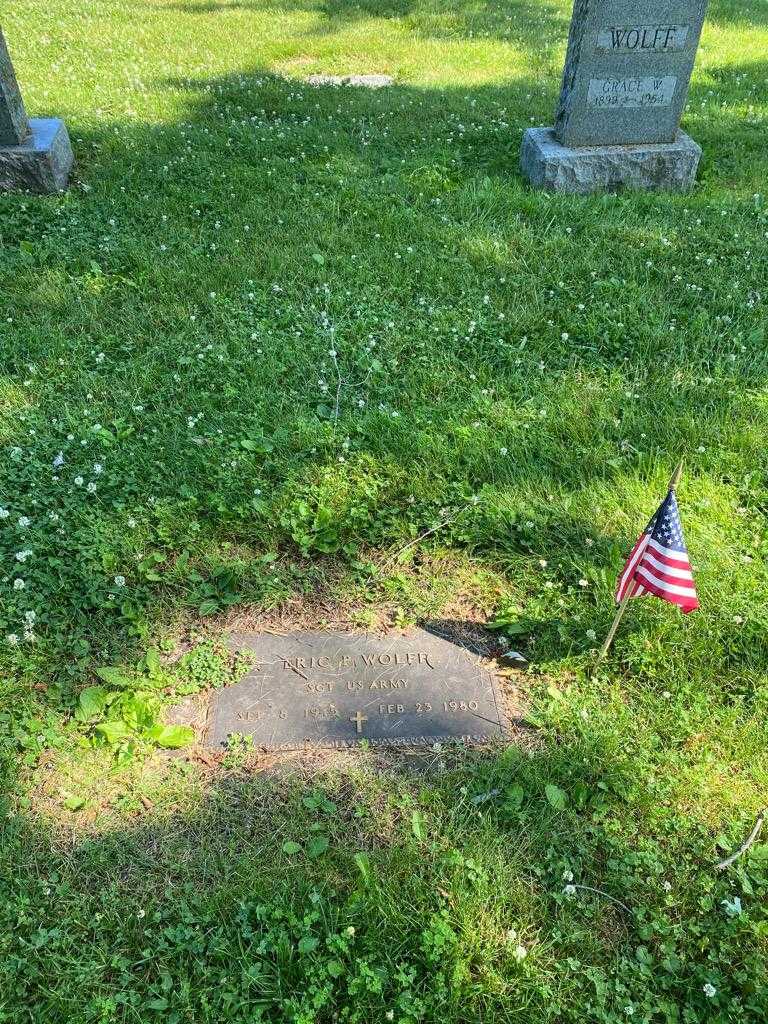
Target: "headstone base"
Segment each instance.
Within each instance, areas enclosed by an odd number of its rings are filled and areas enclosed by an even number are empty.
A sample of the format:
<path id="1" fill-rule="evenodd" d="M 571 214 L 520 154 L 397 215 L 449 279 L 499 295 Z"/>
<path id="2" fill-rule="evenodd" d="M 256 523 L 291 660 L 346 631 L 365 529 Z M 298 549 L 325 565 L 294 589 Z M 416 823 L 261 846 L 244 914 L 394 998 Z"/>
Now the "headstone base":
<path id="1" fill-rule="evenodd" d="M 0 146 L 0 191 L 27 190 L 38 193 L 53 193 L 66 189 L 74 157 L 67 130 L 62 120 L 54 118 L 29 119 L 30 135 L 22 145 Z"/>
<path id="2" fill-rule="evenodd" d="M 531 128 L 524 133 L 521 152 L 521 170 L 534 187 L 553 192 L 583 194 L 601 191 L 613 192 L 628 189 L 672 191 L 687 191 L 693 186 L 702 149 L 685 133 L 678 131 L 675 141 L 670 143 L 576 147 L 564 146 L 557 141 L 552 128 Z"/>

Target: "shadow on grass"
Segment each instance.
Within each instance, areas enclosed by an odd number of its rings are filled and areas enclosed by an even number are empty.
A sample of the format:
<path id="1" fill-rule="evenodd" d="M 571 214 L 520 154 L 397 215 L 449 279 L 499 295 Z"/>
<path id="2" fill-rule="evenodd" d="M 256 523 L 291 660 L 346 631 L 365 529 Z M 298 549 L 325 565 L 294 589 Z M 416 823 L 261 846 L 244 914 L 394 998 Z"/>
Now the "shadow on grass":
<path id="1" fill-rule="evenodd" d="M 696 944 L 700 921 L 688 939 L 680 925 L 701 911 L 667 904 L 661 882 L 671 874 L 684 892 L 675 842 L 665 849 L 649 833 L 638 842 L 610 825 L 618 808 L 639 824 L 653 809 L 617 748 L 586 736 L 582 741 L 544 750 L 475 751 L 458 758 L 450 749 L 413 758 L 373 753 L 295 762 L 281 769 L 241 765 L 205 774 L 178 761 L 163 781 L 146 772 L 137 790 L 118 799 L 123 821 L 108 818 L 68 837 L 44 818 L 24 814 L 11 821 L 1 849 L 3 898 L 0 919 L 15 922 L 6 932 L 0 973 L 7 972 L 4 1012 L 78 1021 L 171 1020 L 284 1021 L 385 1020 L 390 1009 L 425 1021 L 507 1021 L 524 1006 L 527 1020 L 582 1022 L 585 999 L 599 1012 L 620 1014 L 630 997 L 638 1006 L 663 1000 L 696 1019 L 704 1003 L 700 978 L 719 977 L 714 942 L 704 958 Z M 634 950 L 646 942 L 653 960 L 664 958 L 664 936 L 673 931 L 684 971 L 668 965 L 649 972 Z M 677 838 L 688 845 L 685 862 L 711 855 L 707 839 L 692 828 Z M 741 973 L 722 982 L 732 1000 L 742 999 Z M 739 959 L 754 967 L 758 952 L 745 944 Z M 594 889 L 565 894 L 570 880 Z M 659 938 L 647 939 L 649 917 Z M 105 795 L 94 779 L 95 802 Z"/>
<path id="2" fill-rule="evenodd" d="M 410 32 L 421 38 L 449 39 L 460 37 L 482 39 L 494 38 L 528 49 L 533 56 L 550 47 L 555 40 L 563 41 L 567 38 L 569 19 L 551 1 L 511 0 L 502 5 L 495 3 L 449 3 L 444 0 L 431 0 L 427 3 L 416 0 L 322 0 L 293 0 L 291 10 L 317 14 L 322 20 L 307 33 L 313 35 L 327 35 L 340 32 L 363 21 L 378 20 L 397 20 Z M 232 12 L 270 12 L 274 6 L 266 0 L 172 0 L 161 5 L 159 9 L 194 15 L 226 14 Z"/>
<path id="3" fill-rule="evenodd" d="M 727 281 L 753 273 L 724 235 L 721 251 L 682 227 L 687 206 L 707 217 L 739 209 L 765 186 L 763 125 L 701 107 L 713 83 L 702 76 L 692 87 L 689 119 L 706 150 L 700 191 L 684 196 L 549 197 L 525 188 L 516 158 L 525 125 L 551 121 L 559 81 L 525 73 L 501 85 L 369 91 L 306 87 L 257 67 L 220 78 L 157 82 L 180 103 L 177 122 L 74 130 L 83 189 L 57 201 L 2 197 L 4 401 L 11 414 L 0 504 L 14 509 L 1 553 L 30 584 L 7 599 L 9 633 L 35 608 L 39 640 L 13 662 L 24 688 L 5 682 L 3 724 L 37 705 L 59 722 L 94 666 L 142 654 L 165 618 L 244 605 L 261 607 L 321 588 L 329 559 L 343 566 L 338 582 L 371 592 L 360 549 L 399 546 L 482 496 L 477 509 L 436 536 L 502 570 L 521 597 L 553 593 L 552 603 L 529 614 L 549 659 L 583 652 L 555 593 L 530 576 L 540 559 L 557 561 L 564 591 L 586 573 L 595 581 L 594 626 L 608 625 L 613 572 L 651 508 L 631 528 L 616 520 L 635 479 L 663 479 L 684 449 L 721 448 L 701 476 L 750 483 L 763 501 L 765 347 L 754 294 L 727 298 Z M 114 793 L 115 817 L 64 838 L 62 823 L 27 808 L 2 824 L 0 1016 L 55 1021 L 332 1021 L 426 1020 L 467 1021 L 626 1020 L 626 1004 L 639 1006 L 635 1019 L 710 1020 L 704 986 L 714 980 L 721 999 L 765 1004 L 765 963 L 748 942 L 720 939 L 726 892 L 690 866 L 713 861 L 710 838 L 678 808 L 663 817 L 648 773 L 629 761 L 623 743 L 588 736 L 456 761 L 450 752 L 426 753 L 427 769 L 373 755 L 328 774 L 324 763 L 306 764 L 293 779 L 236 763 L 204 780 L 180 760 L 167 778 Z M 494 35 L 539 54 L 541 35 L 565 40 L 567 20 L 547 5 L 513 3 L 502 9 L 326 0 L 317 32 L 337 31 L 364 18 L 397 18 L 422 35 Z M 766 668 L 765 641 L 743 632 L 728 645 L 669 643 L 658 672 L 701 689 L 724 668 Z M 707 68 L 726 100 L 743 103 L 738 76 L 766 77 L 768 63 Z M 104 764 L 94 769 L 88 803 L 104 812 L 102 792 L 122 785 Z M 35 515 L 34 558 L 22 564 L 17 511 Z M 189 13 L 271 9 L 264 3 L 169 4 Z M 695 255 L 726 266 L 711 297 L 686 287 L 708 283 Z M 568 873 L 602 891 L 571 902 L 562 892 Z M 350 382 L 336 410 L 333 347 Z M 745 7 L 717 3 L 714 18 L 741 21 Z M 63 480 L 50 479 L 60 450 Z M 34 372 L 39 392 L 21 385 Z"/>
<path id="4" fill-rule="evenodd" d="M 538 59 L 555 46 L 563 48 L 567 39 L 570 22 L 570 11 L 564 11 L 561 4 L 523 0 L 509 0 L 505 3 L 449 4 L 442 0 L 382 0 L 293 0 L 291 10 L 317 14 L 320 20 L 307 34 L 323 36 L 341 32 L 363 21 L 392 20 L 398 22 L 414 35 L 422 38 L 449 39 L 453 38 L 496 39 L 526 49 L 532 59 Z M 713 0 L 707 9 L 706 24 L 716 28 L 764 26 L 768 24 L 766 5 L 759 0 L 742 3 L 735 0 Z M 202 15 L 272 11 L 270 0 L 170 0 L 162 5 L 152 3 L 151 8 L 193 15 Z"/>
<path id="5" fill-rule="evenodd" d="M 692 245 L 678 225 L 686 205 L 731 201 L 734 180 L 740 197 L 750 196 L 766 171 L 762 137 L 733 115 L 705 116 L 695 105 L 707 95 L 707 83 L 693 83 L 692 114 L 708 151 L 702 191 L 695 196 L 549 197 L 526 189 L 516 164 L 521 133 L 531 108 L 547 120 L 558 83 L 544 99 L 533 75 L 498 86 L 364 90 L 305 87 L 257 68 L 217 79 L 164 81 L 156 86 L 187 98 L 179 123 L 78 132 L 79 175 L 90 188 L 65 197 L 77 219 L 76 232 L 56 236 L 49 202 L 16 197 L 2 198 L 6 275 L 14 290 L 13 323 L 35 325 L 30 334 L 10 336 L 8 394 L 27 401 L 17 384 L 35 364 L 52 383 L 40 403 L 50 429 L 39 455 L 10 459 L 5 488 L 19 507 L 31 501 L 45 523 L 34 556 L 50 566 L 34 592 L 40 643 L 18 659 L 27 681 L 66 677 L 65 692 L 50 689 L 50 706 L 65 707 L 93 664 L 133 658 L 150 641 L 162 616 L 242 604 L 275 603 L 318 583 L 317 561 L 329 551 L 348 565 L 361 545 L 386 548 L 435 525 L 445 504 L 454 509 L 485 493 L 477 518 L 445 538 L 495 561 L 562 552 L 566 575 L 616 570 L 602 557 L 635 539 L 611 528 L 605 547 L 591 553 L 582 548 L 594 496 L 609 478 L 620 488 L 725 431 L 732 447 L 751 451 L 766 411 L 758 392 L 766 376 L 764 338 L 745 318 L 739 384 L 703 394 L 693 380 L 666 387 L 671 376 L 720 367 L 730 347 L 732 302 L 701 299 L 648 266 L 648 258 L 686 260 Z M 343 360 L 344 381 L 373 380 L 374 409 L 365 386 L 347 389 L 335 415 L 328 322 Z M 622 375 L 666 389 L 663 417 L 653 402 L 630 414 Z M 117 467 L 100 475 L 93 504 L 85 506 L 74 473 L 90 473 L 97 457 Z M 20 632 L 31 589 L 16 594 L 7 632 Z M 28 447 L 29 430 L 20 415 L 9 425 L 8 443 Z M 57 452 L 64 452 L 67 488 L 50 482 Z M 622 445 L 630 426 L 648 440 L 644 454 Z M 570 654 L 572 643 L 553 632 L 550 655 Z M 95 406 L 103 429 L 95 435 L 81 412 Z M 764 74 L 755 64 L 721 69 L 733 82 L 742 70 Z M 206 407 L 217 418 L 209 431 L 195 419 Z M 542 526 L 538 537 L 518 533 L 528 520 Z M 556 490 L 561 505 L 553 518 L 548 495 Z M 301 548 L 310 555 L 309 570 L 294 556 Z M 369 338 L 380 348 L 381 360 L 361 343 Z M 129 573 L 126 591 L 112 581 Z M 163 225 L 171 212 L 174 237 Z"/>

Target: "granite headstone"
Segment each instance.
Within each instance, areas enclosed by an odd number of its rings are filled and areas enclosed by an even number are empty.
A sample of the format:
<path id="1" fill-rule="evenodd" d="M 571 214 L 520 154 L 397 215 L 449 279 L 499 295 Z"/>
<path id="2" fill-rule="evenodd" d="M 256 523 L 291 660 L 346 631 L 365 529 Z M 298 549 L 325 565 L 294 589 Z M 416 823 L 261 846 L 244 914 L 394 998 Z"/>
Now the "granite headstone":
<path id="1" fill-rule="evenodd" d="M 9 53 L 1 29 L 0 31 L 0 146 L 18 145 L 24 142 L 29 134 L 29 124 Z"/>
<path id="2" fill-rule="evenodd" d="M 4 37 L 0 29 L 0 191 L 25 190 L 44 193 L 56 192 L 66 188 L 73 161 L 73 153 L 65 125 L 60 119 L 52 118 L 28 119 Z"/>
<path id="3" fill-rule="evenodd" d="M 678 191 L 692 186 L 701 153 L 700 147 L 679 129 L 708 0 L 575 0 L 561 92 L 553 128 L 529 129 L 524 135 L 521 159 L 522 169 L 533 185 L 555 191 L 582 192 L 629 187 Z"/>

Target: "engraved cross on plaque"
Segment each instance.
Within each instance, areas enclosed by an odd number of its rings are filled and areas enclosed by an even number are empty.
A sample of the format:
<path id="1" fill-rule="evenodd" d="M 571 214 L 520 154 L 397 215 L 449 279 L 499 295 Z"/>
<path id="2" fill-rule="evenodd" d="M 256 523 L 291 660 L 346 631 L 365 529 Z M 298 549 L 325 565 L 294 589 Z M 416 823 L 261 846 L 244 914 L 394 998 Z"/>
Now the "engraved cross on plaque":
<path id="1" fill-rule="evenodd" d="M 355 715 L 350 717 L 349 720 L 350 722 L 354 722 L 356 725 L 357 734 L 362 733 L 363 729 L 362 730 L 363 723 L 368 721 L 368 717 L 361 714 L 360 710 L 358 710 Z"/>

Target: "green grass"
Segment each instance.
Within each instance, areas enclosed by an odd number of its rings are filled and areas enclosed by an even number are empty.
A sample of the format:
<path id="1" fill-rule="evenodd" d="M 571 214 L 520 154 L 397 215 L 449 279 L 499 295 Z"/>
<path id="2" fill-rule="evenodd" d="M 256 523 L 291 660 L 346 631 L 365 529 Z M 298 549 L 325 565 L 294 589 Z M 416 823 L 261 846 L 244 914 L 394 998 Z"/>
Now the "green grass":
<path id="1" fill-rule="evenodd" d="M 63 197 L 0 196 L 0 509 L 0 688 L 5 797 L 0 845 L 0 1022 L 525 1022 L 763 1022 L 768 1016 L 768 860 L 761 842 L 723 876 L 712 865 L 744 839 L 766 798 L 768 681 L 766 378 L 768 24 L 765 3 L 712 1 L 682 126 L 705 148 L 697 188 L 688 196 L 552 197 L 528 191 L 517 170 L 522 130 L 552 121 L 570 14 L 564 3 L 308 0 L 276 7 L 254 0 L 20 1 L 3 18 L 30 115 L 63 115 L 78 154 L 74 187 Z M 516 682 L 540 728 L 506 752 L 430 752 L 417 759 L 367 753 L 276 764 L 234 749 L 218 769 L 139 746 L 119 756 L 85 738 L 77 698 L 102 666 L 138 664 L 155 697 L 199 690 L 228 670 L 211 641 L 231 622 L 397 623 L 438 618 L 485 620 L 500 612 L 534 669 Z M 687 462 L 679 497 L 703 609 L 686 619 L 661 602 L 635 602 L 600 675 L 591 676 L 592 652 L 611 622 L 614 577 L 680 456 Z M 301 78 L 316 73 L 392 73 L 397 85 L 378 91 L 307 87 Z M 152 649 L 193 652 L 183 666 L 144 673 Z M 440 526 L 398 560 L 403 545 Z"/>

